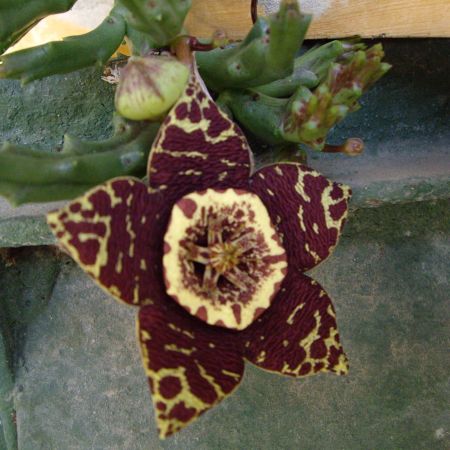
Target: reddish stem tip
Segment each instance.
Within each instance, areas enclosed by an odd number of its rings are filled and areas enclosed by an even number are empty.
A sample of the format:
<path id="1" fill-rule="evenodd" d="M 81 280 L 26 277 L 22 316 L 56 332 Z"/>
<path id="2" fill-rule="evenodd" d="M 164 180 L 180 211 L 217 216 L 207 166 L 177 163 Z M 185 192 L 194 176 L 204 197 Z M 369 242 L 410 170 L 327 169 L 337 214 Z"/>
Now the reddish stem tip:
<path id="1" fill-rule="evenodd" d="M 359 138 L 348 138 L 345 143 L 340 145 L 336 145 L 326 144 L 324 148 L 323 147 L 323 152 L 330 153 L 341 153 L 345 154 L 349 156 L 358 156 L 363 152 L 364 148 L 364 142 Z"/>
<path id="2" fill-rule="evenodd" d="M 251 16 L 253 24 L 257 21 L 258 17 L 258 10 L 257 12 L 258 6 L 258 0 L 251 0 Z"/>
<path id="3" fill-rule="evenodd" d="M 213 43 L 202 43 L 195 37 L 190 36 L 192 37 L 189 37 L 189 45 L 191 50 L 194 51 L 209 51 L 213 49 L 214 47 Z"/>

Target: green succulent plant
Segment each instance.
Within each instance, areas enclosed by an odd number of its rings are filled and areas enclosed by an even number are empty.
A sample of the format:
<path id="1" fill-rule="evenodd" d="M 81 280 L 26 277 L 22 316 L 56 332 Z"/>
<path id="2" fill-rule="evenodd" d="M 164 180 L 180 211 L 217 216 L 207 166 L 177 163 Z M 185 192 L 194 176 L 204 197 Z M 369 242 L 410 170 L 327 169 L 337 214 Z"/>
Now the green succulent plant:
<path id="1" fill-rule="evenodd" d="M 129 64 L 140 64 L 140 70 L 124 70 L 116 98 L 117 111 L 113 118 L 114 132 L 110 138 L 96 142 L 87 142 L 66 134 L 61 151 L 46 152 L 27 146 L 5 142 L 0 145 L 0 193 L 14 205 L 25 203 L 72 199 L 106 180 L 123 175 L 145 176 L 150 150 L 162 121 L 186 83 L 189 71 L 176 60 L 179 69 L 165 72 L 167 56 L 158 59 L 157 54 L 171 52 L 182 62 L 195 66 L 223 110 L 261 143 L 279 149 L 272 157 L 280 161 L 305 161 L 304 146 L 319 151 L 340 152 L 352 155 L 360 153 L 364 144 L 358 139 L 351 139 L 340 146 L 329 146 L 326 141 L 330 129 L 359 107 L 358 101 L 365 91 L 389 70 L 390 65 L 382 61 L 384 54 L 380 44 L 368 48 L 358 40 L 334 41 L 303 51 L 302 45 L 312 17 L 300 11 L 297 0 L 282 0 L 277 14 L 256 18 L 256 1 L 251 2 L 254 24 L 242 41 L 230 41 L 224 36 L 203 40 L 186 34 L 183 25 L 192 0 L 117 0 L 109 14 L 100 25 L 89 33 L 15 52 L 4 53 L 42 19 L 50 15 L 67 11 L 74 5 L 75 0 L 0 0 L 0 78 L 17 79 L 24 85 L 52 75 L 71 72 L 90 66 L 104 67 L 125 39 L 132 46 L 134 56 Z M 16 448 L 14 413 L 10 395 L 13 385 L 7 349 L 11 342 L 0 319 L 0 448 L 4 442 L 8 449 Z M 124 112 L 137 103 L 149 109 L 145 114 Z M 144 58 L 153 58 L 150 66 Z M 139 86 L 140 77 L 145 86 Z M 129 118 L 120 117 L 120 112 Z"/>
<path id="2" fill-rule="evenodd" d="M 380 44 L 368 49 L 359 40 L 333 41 L 303 52 L 302 45 L 312 17 L 301 13 L 297 0 L 283 0 L 277 13 L 264 17 L 256 17 L 253 26 L 242 41 L 233 42 L 225 38 L 204 40 L 186 36 L 184 21 L 191 6 L 191 0 L 117 0 L 106 19 L 91 32 L 0 56 L 0 78 L 18 79 L 25 84 L 53 75 L 66 73 L 94 65 L 103 67 L 125 39 L 130 43 L 134 53 L 145 59 L 147 53 L 172 52 L 185 63 L 194 49 L 196 65 L 207 86 L 217 97 L 218 104 L 246 130 L 263 143 L 282 148 L 283 159 L 296 158 L 297 144 L 321 151 L 340 151 L 351 154 L 356 142 L 333 148 L 326 144 L 327 134 L 333 126 L 359 107 L 358 100 L 371 85 L 389 70 L 390 66 L 382 61 L 384 54 Z M 115 134 L 104 142 L 86 142 L 66 136 L 62 151 L 46 152 L 6 142 L 0 145 L 0 194 L 16 205 L 28 202 L 41 202 L 73 198 L 93 186 L 112 177 L 122 175 L 144 176 L 149 149 L 160 124 L 146 120 L 115 119 Z M 21 9 L 11 0 L 0 0 L 0 55 L 16 42 L 45 16 L 69 10 L 75 2 L 58 0 L 20 1 Z M 157 103 L 164 105 L 164 112 L 133 114 L 135 118 L 146 117 L 161 121 L 175 99 L 167 94 L 168 90 L 160 87 L 153 93 L 153 100 L 142 100 L 151 110 Z M 152 69 L 144 75 L 145 83 L 154 90 L 153 76 L 163 80 L 165 75 Z M 133 88 L 138 77 L 126 83 L 126 69 L 121 83 Z M 128 104 L 126 98 L 116 99 L 116 105 Z M 179 82 L 186 83 L 185 72 L 181 71 Z M 164 70 L 164 57 L 159 67 Z"/>

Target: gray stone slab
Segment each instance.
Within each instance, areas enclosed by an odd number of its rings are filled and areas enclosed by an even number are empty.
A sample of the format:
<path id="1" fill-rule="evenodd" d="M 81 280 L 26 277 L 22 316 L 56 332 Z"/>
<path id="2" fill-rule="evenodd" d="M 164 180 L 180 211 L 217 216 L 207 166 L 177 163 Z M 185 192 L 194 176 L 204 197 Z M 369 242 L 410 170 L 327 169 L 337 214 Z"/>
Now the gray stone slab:
<path id="1" fill-rule="evenodd" d="M 55 257 L 55 250 L 51 247 L 40 247 L 30 252 L 27 248 L 0 250 L 0 257 L 0 449 L 15 450 L 17 438 L 15 434 L 16 427 L 15 423 L 13 377 L 14 369 L 22 358 L 22 351 L 26 326 L 36 318 L 41 311 L 45 309 L 51 297 L 53 287 L 59 271 L 60 265 L 59 259 Z"/>
<path id="2" fill-rule="evenodd" d="M 323 284 L 334 301 L 343 343 L 350 359 L 351 369 L 347 377 L 324 375 L 301 380 L 283 378 L 257 369 L 248 364 L 244 381 L 235 394 L 184 431 L 163 442 L 157 439 L 150 398 L 135 339 L 134 311 L 108 297 L 72 263 L 64 264 L 48 308 L 29 328 L 21 366 L 17 373 L 15 393 L 20 450 L 148 449 L 219 450 L 252 449 L 263 450 L 300 448 L 304 450 L 332 449 L 347 450 L 370 448 L 388 450 L 445 449 L 449 447 L 450 418 L 448 410 L 449 382 L 449 361 L 447 357 L 449 332 L 445 322 L 449 312 L 448 297 L 449 288 L 450 222 L 448 204 L 442 202 L 436 205 L 428 204 L 361 210 L 353 216 L 334 255 L 311 274 Z"/>
<path id="3" fill-rule="evenodd" d="M 45 245 L 51 245 L 56 242 L 46 223 L 45 216 L 46 213 L 63 205 L 66 202 L 55 202 L 44 204 L 29 204 L 14 208 L 4 199 L 0 197 L 0 248 Z"/>

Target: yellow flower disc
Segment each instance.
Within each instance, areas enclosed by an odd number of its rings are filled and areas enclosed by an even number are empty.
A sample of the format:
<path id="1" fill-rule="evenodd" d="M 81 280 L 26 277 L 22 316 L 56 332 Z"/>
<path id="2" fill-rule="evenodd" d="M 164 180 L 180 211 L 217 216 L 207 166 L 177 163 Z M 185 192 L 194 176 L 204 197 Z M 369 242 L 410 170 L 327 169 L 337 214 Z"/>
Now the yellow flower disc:
<path id="1" fill-rule="evenodd" d="M 175 204 L 164 240 L 164 254 L 163 261 L 165 281 L 168 294 L 190 313 L 211 325 L 241 330 L 247 327 L 268 308 L 279 290 L 287 270 L 286 254 L 274 227 L 271 222 L 266 208 L 257 195 L 241 190 L 233 189 L 219 190 L 209 189 L 204 191 L 188 194 Z"/>

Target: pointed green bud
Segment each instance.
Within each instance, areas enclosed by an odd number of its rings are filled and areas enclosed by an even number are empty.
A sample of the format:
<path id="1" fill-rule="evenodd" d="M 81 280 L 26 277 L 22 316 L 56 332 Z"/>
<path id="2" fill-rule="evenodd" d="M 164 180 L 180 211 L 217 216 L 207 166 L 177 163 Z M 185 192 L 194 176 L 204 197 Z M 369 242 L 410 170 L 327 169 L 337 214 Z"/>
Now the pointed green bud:
<path id="1" fill-rule="evenodd" d="M 353 40 L 341 41 L 335 40 L 320 46 L 314 47 L 295 59 L 293 72 L 289 76 L 255 88 L 258 92 L 275 97 L 287 97 L 293 94 L 300 85 L 306 86 L 311 89 L 325 81 L 329 71 L 330 65 L 336 62 L 344 63 L 350 60 L 358 50 L 364 50 L 367 46 L 357 40 Z"/>
<path id="2" fill-rule="evenodd" d="M 323 150 L 325 143 L 325 139 L 330 129 L 340 121 L 350 112 L 356 111 L 359 107 L 358 101 L 366 90 L 390 69 L 390 65 L 381 62 L 384 52 L 380 43 L 366 50 L 352 48 L 351 55 L 342 56 L 342 61 L 333 63 L 329 66 L 327 78 L 312 91 L 301 85 L 291 98 L 283 122 L 281 130 L 282 135 L 287 141 L 305 144 L 317 150 Z M 348 148 L 352 151 L 353 147 L 349 144 Z"/>
<path id="3" fill-rule="evenodd" d="M 115 105 L 117 112 L 126 118 L 134 120 L 158 120 L 166 114 L 182 93 L 188 80 L 190 71 L 189 67 L 171 56 L 160 56 L 153 55 L 144 57 L 131 57 L 123 70 L 115 98 Z"/>

